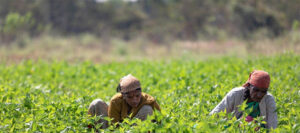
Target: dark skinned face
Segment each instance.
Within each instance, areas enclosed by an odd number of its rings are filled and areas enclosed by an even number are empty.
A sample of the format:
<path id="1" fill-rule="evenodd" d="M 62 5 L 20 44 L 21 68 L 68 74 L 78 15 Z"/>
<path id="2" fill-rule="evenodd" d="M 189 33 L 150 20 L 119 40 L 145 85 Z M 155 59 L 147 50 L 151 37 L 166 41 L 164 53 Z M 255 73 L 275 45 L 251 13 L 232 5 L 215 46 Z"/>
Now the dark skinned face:
<path id="1" fill-rule="evenodd" d="M 268 90 L 268 88 L 258 88 L 250 84 L 249 88 L 250 90 L 250 101 L 260 102 L 264 96 L 264 94 L 265 96 Z"/>
<path id="2" fill-rule="evenodd" d="M 127 104 L 133 108 L 138 106 L 141 100 L 141 90 L 133 90 L 135 91 L 131 91 L 125 94 L 123 94 L 123 97 L 127 103 Z"/>

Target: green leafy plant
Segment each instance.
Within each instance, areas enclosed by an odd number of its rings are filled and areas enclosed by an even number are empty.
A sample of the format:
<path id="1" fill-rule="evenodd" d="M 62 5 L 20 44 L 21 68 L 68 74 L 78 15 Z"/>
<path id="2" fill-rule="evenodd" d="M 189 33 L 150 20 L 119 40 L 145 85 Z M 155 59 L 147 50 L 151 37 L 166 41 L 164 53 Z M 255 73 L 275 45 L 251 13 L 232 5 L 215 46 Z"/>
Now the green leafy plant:
<path id="1" fill-rule="evenodd" d="M 161 112 L 156 112 L 145 121 L 141 121 L 137 119 L 125 119 L 119 126 L 111 124 L 109 128 L 105 129 L 99 129 L 98 132 L 214 132 L 254 132 L 255 128 L 264 123 L 261 116 L 254 120 L 258 122 L 246 122 L 244 118 L 236 119 L 231 113 L 227 114 L 225 112 L 210 116 L 209 113 L 222 99 L 232 88 L 240 86 L 247 80 L 250 72 L 254 69 L 262 69 L 268 72 L 271 76 L 271 84 L 269 92 L 273 94 L 277 104 L 278 124 L 278 128 L 270 131 L 279 132 L 299 132 L 300 128 L 299 123 L 299 95 L 300 56 L 295 54 L 286 54 L 282 55 L 266 57 L 242 58 L 230 57 L 216 58 L 204 61 L 194 60 L 148 61 L 135 61 L 124 63 L 115 62 L 104 64 L 95 64 L 90 62 L 72 63 L 52 61 L 53 62 L 39 61 L 26 61 L 16 64 L 10 64 L 0 63 L 0 132 L 96 132 L 96 129 L 89 129 L 87 125 L 101 118 L 88 116 L 87 111 L 90 102 L 97 98 L 100 98 L 108 102 L 116 92 L 115 89 L 121 77 L 130 73 L 141 80 L 143 91 L 154 96 L 162 108 Z M 266 132 L 268 129 L 260 128 L 257 132 Z M 245 115 L 250 112 L 244 111 Z M 230 125 L 227 129 L 223 127 Z M 103 119 L 111 120 L 107 117 Z M 99 123 L 96 127 L 101 127 Z M 241 107 L 243 111 L 243 104 Z"/>

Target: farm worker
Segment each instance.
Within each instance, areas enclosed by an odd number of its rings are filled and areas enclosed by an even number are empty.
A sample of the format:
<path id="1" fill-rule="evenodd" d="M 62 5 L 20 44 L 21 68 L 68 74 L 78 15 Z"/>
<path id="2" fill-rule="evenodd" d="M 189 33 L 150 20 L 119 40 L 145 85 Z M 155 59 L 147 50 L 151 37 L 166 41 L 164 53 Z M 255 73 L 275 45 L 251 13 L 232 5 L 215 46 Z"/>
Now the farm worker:
<path id="1" fill-rule="evenodd" d="M 139 80 L 133 76 L 129 74 L 121 79 L 117 89 L 117 94 L 113 96 L 108 107 L 106 103 L 99 99 L 94 100 L 90 105 L 87 113 L 93 116 L 96 115 L 108 116 L 112 119 L 112 123 L 122 122 L 123 119 L 128 118 L 134 118 L 132 117 L 138 118 L 142 120 L 146 119 L 148 115 L 152 115 L 152 114 L 154 110 L 159 110 L 160 112 L 160 107 L 154 98 L 148 94 L 142 92 L 142 90 L 141 85 Z M 100 120 L 103 124 L 102 128 L 106 128 L 108 125 L 106 121 L 102 120 Z"/>
<path id="2" fill-rule="evenodd" d="M 247 82 L 241 87 L 238 87 L 231 90 L 223 99 L 210 113 L 211 114 L 226 110 L 227 114 L 233 112 L 237 119 L 241 118 L 243 114 L 241 114 L 243 113 L 238 111 L 238 106 L 240 105 L 246 100 L 247 107 L 245 108 L 253 109 L 251 113 L 247 116 L 244 119 L 248 122 L 254 120 L 252 119 L 260 116 L 265 116 L 264 121 L 266 121 L 266 123 L 265 127 L 270 129 L 271 128 L 275 129 L 277 126 L 277 121 L 276 104 L 274 98 L 271 94 L 267 92 L 269 87 L 270 81 L 270 77 L 268 73 L 264 71 L 258 70 L 253 70 L 255 71 L 251 72 Z"/>

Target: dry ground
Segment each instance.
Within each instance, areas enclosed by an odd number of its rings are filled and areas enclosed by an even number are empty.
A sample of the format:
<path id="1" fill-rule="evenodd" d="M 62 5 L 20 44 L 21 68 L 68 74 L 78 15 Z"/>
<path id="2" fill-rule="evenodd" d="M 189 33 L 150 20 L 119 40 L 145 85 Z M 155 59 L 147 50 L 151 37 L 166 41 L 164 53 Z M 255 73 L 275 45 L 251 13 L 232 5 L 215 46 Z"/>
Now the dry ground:
<path id="1" fill-rule="evenodd" d="M 125 41 L 118 39 L 114 39 L 107 41 L 102 40 L 90 35 L 75 37 L 58 37 L 44 36 L 34 39 L 24 40 L 21 43 L 26 45 L 21 47 L 18 42 L 8 46 L 6 45 L 0 45 L 0 62 L 18 62 L 29 59 L 36 60 L 42 59 L 45 60 L 53 60 L 80 61 L 107 62 L 114 61 L 139 60 L 147 59 L 151 60 L 177 58 L 205 58 L 213 56 L 222 56 L 226 55 L 243 57 L 250 55 L 270 55 L 283 53 L 287 52 L 300 53 L 300 37 L 298 37 L 293 34 L 293 36 L 288 36 L 275 39 L 264 39 L 248 41 L 234 39 L 226 40 L 214 40 L 180 41 L 167 42 L 162 44 L 158 44 L 143 40 L 144 39 L 137 39 L 130 41 Z"/>

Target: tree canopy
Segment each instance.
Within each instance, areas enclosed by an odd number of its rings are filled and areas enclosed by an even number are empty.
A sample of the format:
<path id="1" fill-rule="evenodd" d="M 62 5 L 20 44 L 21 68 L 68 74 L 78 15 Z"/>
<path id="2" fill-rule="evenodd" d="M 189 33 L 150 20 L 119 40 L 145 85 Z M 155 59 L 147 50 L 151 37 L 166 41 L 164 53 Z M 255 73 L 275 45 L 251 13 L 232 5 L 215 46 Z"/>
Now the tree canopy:
<path id="1" fill-rule="evenodd" d="M 251 35 L 262 30 L 267 32 L 268 37 L 276 37 L 291 29 L 295 23 L 300 22 L 300 16 L 299 12 L 300 6 L 300 0 L 291 0 L 287 1 L 283 0 L 209 0 L 139 0 L 135 1 L 109 0 L 105 1 L 93 0 L 6 0 L 0 0 L 0 32 L 2 40 L 12 40 L 18 37 L 18 34 L 25 32 L 31 36 L 37 36 L 45 31 L 49 31 L 63 35 L 86 33 L 91 33 L 101 37 L 119 37 L 127 40 L 141 36 L 156 41 L 160 41 L 166 38 L 183 39 L 196 39 L 200 36 L 208 38 L 214 38 L 220 36 L 223 32 L 229 36 L 245 38 L 251 38 Z"/>

